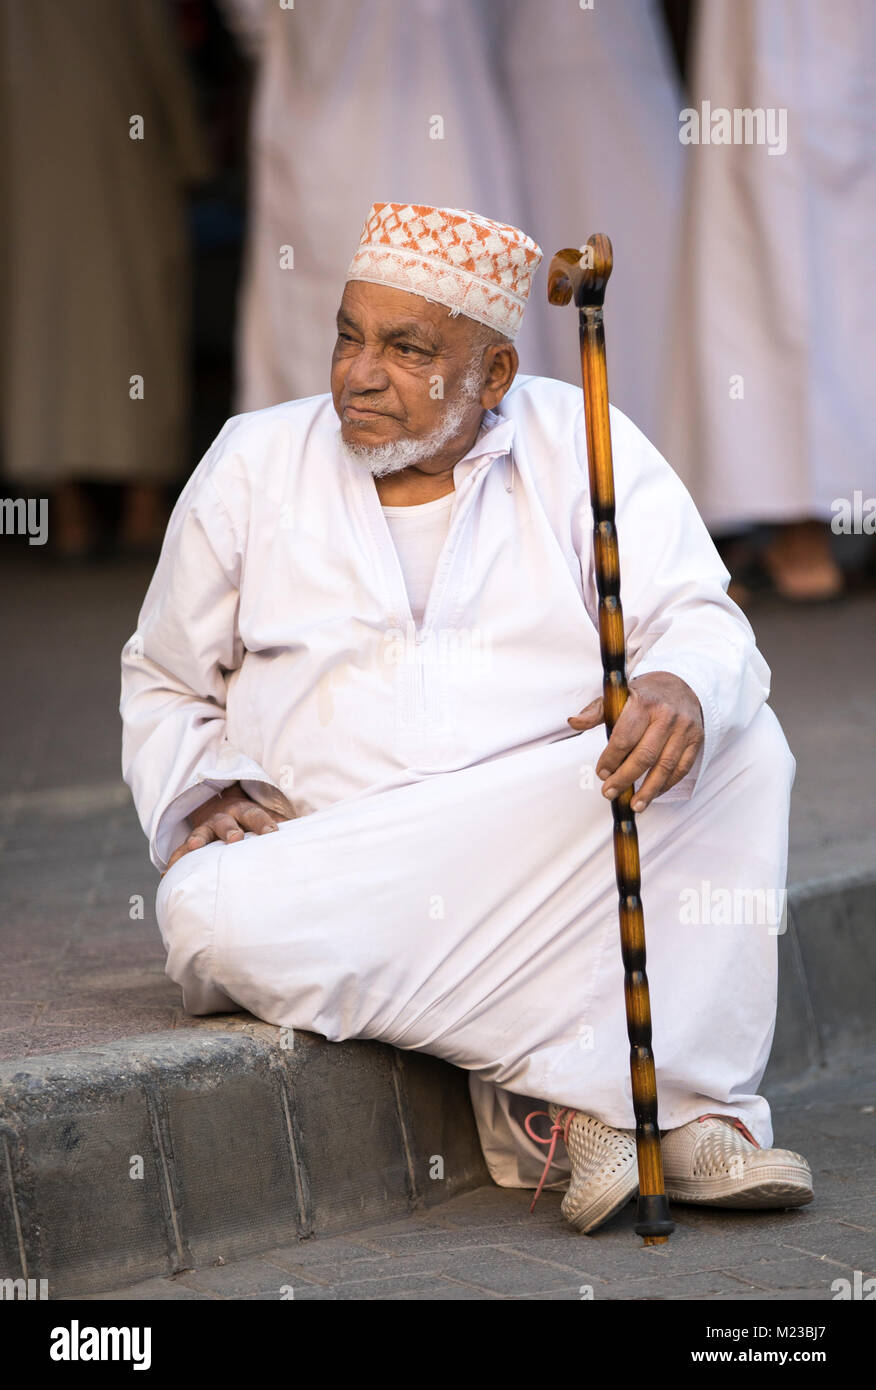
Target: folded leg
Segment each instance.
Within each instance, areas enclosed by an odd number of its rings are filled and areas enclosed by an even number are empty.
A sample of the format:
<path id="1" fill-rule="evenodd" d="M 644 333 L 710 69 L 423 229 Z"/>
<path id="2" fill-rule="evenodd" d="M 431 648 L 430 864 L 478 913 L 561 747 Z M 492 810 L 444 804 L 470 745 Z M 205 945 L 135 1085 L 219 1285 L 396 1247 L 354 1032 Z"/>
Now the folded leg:
<path id="1" fill-rule="evenodd" d="M 511 1095 L 575 1106 L 620 1129 L 633 1124 L 609 809 L 591 772 L 605 741 L 600 729 L 367 798 L 341 803 L 233 846 L 212 845 L 183 858 L 161 881 L 157 911 L 168 954 L 168 973 L 183 986 L 187 1008 L 204 1013 L 238 1004 L 270 1022 L 315 1031 L 334 1041 L 362 1036 L 432 1053 L 468 1070 L 484 1149 L 497 1182 L 526 1182 L 530 1165 L 540 1170 L 538 1149 L 521 1133 Z M 771 1142 L 769 1109 L 756 1090 L 770 1050 L 775 1014 L 777 921 L 725 921 L 728 897 L 774 895 L 784 889 L 789 794 L 794 765 L 778 723 L 765 707 L 749 728 L 711 763 L 690 800 L 657 801 L 639 820 L 661 1127 L 675 1127 L 708 1110 L 740 1115 L 762 1143 Z"/>

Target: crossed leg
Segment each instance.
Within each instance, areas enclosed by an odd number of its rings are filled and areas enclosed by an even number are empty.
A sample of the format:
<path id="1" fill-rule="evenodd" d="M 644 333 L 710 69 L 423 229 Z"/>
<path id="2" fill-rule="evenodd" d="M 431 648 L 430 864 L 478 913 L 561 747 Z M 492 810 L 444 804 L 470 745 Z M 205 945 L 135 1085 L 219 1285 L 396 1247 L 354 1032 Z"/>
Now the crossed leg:
<path id="1" fill-rule="evenodd" d="M 609 809 L 591 773 L 606 735 L 599 729 L 368 797 L 343 802 L 234 845 L 212 844 L 181 859 L 160 883 L 157 907 L 171 977 L 182 985 L 188 1010 L 203 1014 L 241 1006 L 269 1022 L 318 1032 L 329 1039 L 372 1038 L 437 1055 L 468 1070 L 482 1144 L 495 1181 L 527 1185 L 544 1161 L 516 1115 L 531 1097 L 579 1109 L 619 1129 L 633 1125 Z M 765 1146 L 772 1141 L 769 1107 L 757 1091 L 771 1045 L 775 1015 L 778 913 L 786 872 L 788 804 L 795 763 L 773 712 L 764 707 L 746 730 L 711 761 L 690 799 L 660 798 L 639 820 L 661 1129 L 674 1128 L 708 1111 L 738 1116 Z"/>

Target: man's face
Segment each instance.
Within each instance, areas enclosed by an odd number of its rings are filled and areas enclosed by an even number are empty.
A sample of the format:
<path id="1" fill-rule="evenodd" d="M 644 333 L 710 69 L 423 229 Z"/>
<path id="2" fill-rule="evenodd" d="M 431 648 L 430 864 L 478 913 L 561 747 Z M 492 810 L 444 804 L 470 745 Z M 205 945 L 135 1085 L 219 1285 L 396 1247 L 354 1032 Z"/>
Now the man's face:
<path id="1" fill-rule="evenodd" d="M 478 354 L 471 321 L 461 316 L 452 319 L 446 306 L 430 303 L 420 296 L 381 285 L 355 281 L 347 282 L 338 315 L 338 335 L 332 358 L 331 384 L 334 406 L 340 420 L 342 440 L 350 447 L 391 451 L 397 446 L 400 456 L 413 456 L 417 440 L 436 445 L 415 463 L 425 471 L 438 471 L 470 446 L 485 408 L 498 403 L 505 391 L 489 389 L 489 364 L 482 364 L 483 349 Z"/>

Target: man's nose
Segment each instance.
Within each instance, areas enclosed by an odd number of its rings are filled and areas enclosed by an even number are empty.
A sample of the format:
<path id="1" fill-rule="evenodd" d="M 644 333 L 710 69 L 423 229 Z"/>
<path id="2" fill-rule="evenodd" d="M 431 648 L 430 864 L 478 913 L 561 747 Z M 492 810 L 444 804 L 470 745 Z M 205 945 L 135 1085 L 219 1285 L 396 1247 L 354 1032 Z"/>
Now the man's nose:
<path id="1" fill-rule="evenodd" d="M 348 363 L 345 382 L 347 391 L 352 394 L 363 394 L 369 392 L 379 392 L 388 388 L 389 380 L 379 347 L 363 346 Z"/>

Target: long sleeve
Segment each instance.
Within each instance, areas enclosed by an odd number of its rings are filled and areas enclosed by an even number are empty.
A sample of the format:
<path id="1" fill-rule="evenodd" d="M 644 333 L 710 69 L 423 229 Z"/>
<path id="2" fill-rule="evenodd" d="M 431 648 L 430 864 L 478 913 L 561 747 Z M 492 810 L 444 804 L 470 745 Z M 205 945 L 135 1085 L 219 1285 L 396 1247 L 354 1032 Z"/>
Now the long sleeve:
<path id="1" fill-rule="evenodd" d="M 228 425 L 191 478 L 172 515 L 159 562 L 139 616 L 137 629 L 123 650 L 120 712 L 123 724 L 122 767 L 149 842 L 152 861 L 161 870 L 186 833 L 185 817 L 214 793 L 238 781 L 255 800 L 280 790 L 260 765 L 226 738 L 226 681 L 244 658 L 238 627 L 239 586 L 244 547 L 210 472 Z"/>
<path id="2" fill-rule="evenodd" d="M 751 625 L 726 592 L 730 577 L 686 488 L 661 455 L 626 417 L 612 408 L 612 432 L 616 496 L 616 520 L 629 679 L 659 671 L 673 673 L 688 684 L 701 702 L 704 724 L 704 746 L 688 776 L 666 795 L 673 798 L 690 795 L 704 769 L 731 737 L 746 728 L 769 695 L 770 670 L 756 646 Z M 592 553 L 581 556 L 590 605 L 595 616 L 597 598 Z M 585 471 L 587 465 L 582 423 L 578 455 Z M 589 543 L 593 533 L 581 528 Z"/>

